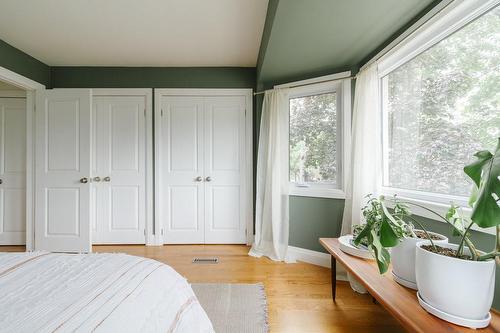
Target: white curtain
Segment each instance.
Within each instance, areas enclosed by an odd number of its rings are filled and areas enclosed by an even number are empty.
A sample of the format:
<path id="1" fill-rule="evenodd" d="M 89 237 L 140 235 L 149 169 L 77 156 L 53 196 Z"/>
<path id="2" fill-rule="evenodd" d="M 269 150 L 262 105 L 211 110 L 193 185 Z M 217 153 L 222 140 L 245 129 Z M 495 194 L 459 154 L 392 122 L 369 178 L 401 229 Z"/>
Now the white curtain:
<path id="1" fill-rule="evenodd" d="M 346 198 L 341 233 L 343 235 L 348 234 L 352 232 L 352 226 L 360 224 L 362 216 L 361 210 L 366 202 L 366 195 L 371 193 L 375 194 L 380 174 L 379 159 L 381 148 L 381 131 L 380 127 L 381 121 L 381 117 L 379 103 L 379 82 L 377 64 L 374 64 L 369 67 L 358 74 L 355 87 L 355 93 L 353 113 L 351 165 L 350 172 L 347 176 Z"/>
<path id="2" fill-rule="evenodd" d="M 343 235 L 351 233 L 353 225 L 359 225 L 362 221 L 362 209 L 366 202 L 366 194 L 375 194 L 380 174 L 379 159 L 381 139 L 381 117 L 379 105 L 379 82 L 377 64 L 373 64 L 358 74 L 355 87 L 351 149 L 351 167 L 349 171 L 346 192 L 346 196 L 341 233 Z M 367 293 L 366 289 L 354 278 L 348 273 L 348 279 L 353 290 L 359 293 Z"/>
<path id="3" fill-rule="evenodd" d="M 289 173 L 288 147 L 289 139 L 288 129 L 289 125 L 289 108 L 288 89 L 275 89 L 265 92 L 263 104 L 259 139 L 256 182 L 256 203 L 255 240 L 249 254 L 256 257 L 265 256 L 278 261 L 285 260 L 289 236 L 289 199 L 288 195 Z"/>

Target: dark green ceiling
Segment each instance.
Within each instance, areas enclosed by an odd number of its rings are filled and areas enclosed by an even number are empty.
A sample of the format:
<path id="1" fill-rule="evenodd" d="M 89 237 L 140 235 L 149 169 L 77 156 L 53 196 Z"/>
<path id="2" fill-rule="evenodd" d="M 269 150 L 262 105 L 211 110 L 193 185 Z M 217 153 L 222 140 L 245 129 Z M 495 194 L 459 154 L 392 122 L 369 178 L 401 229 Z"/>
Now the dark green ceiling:
<path id="1" fill-rule="evenodd" d="M 358 65 L 385 42 L 404 28 L 417 17 L 438 3 L 436 0 L 270 0 L 258 67 L 258 82 L 278 82 L 310 75 L 322 75 L 333 71 L 353 68 Z"/>

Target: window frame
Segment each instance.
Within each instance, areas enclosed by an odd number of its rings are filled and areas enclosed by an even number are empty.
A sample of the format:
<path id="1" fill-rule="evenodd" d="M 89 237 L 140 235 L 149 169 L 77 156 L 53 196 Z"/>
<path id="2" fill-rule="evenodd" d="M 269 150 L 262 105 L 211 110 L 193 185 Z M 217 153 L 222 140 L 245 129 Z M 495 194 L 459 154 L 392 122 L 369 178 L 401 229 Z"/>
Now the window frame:
<path id="1" fill-rule="evenodd" d="M 448 37 L 496 7 L 500 4 L 500 0 L 488 0 L 486 1 L 454 1 L 437 14 L 380 59 L 378 63 L 380 115 L 382 119 L 381 138 L 381 148 L 380 167 L 381 173 L 379 177 L 378 191 L 380 195 L 392 196 L 396 195 L 401 199 L 420 206 L 411 206 L 412 212 L 417 215 L 436 220 L 436 216 L 426 209 L 431 209 L 442 215 L 446 214 L 451 202 L 461 207 L 462 212 L 465 217 L 470 217 L 471 210 L 468 206 L 468 197 L 457 196 L 445 194 L 386 186 L 388 178 L 388 113 L 385 107 L 388 99 L 387 92 L 387 77 L 390 73 Z M 491 234 L 495 234 L 495 228 L 480 229 L 474 224 L 472 229 Z"/>
<path id="2" fill-rule="evenodd" d="M 337 158 L 337 167 L 336 184 L 317 184 L 313 183 L 301 184 L 290 181 L 290 175 L 288 175 L 289 183 L 289 195 L 293 196 L 316 197 L 322 198 L 345 199 L 347 194 L 345 192 L 347 179 L 345 175 L 349 167 L 350 153 L 351 113 L 351 85 L 350 72 L 339 73 L 348 78 L 340 79 L 342 78 L 314 83 L 314 80 L 307 80 L 308 83 L 304 85 L 297 82 L 290 86 L 288 99 L 304 97 L 330 93 L 336 93 L 337 110 L 337 126 L 336 130 Z M 288 158 L 288 164 L 290 160 L 289 152 L 290 150 L 290 140 L 287 144 Z M 288 112 L 290 112 L 290 103 L 289 101 Z M 290 125 L 288 118 L 288 129 Z M 321 81 L 321 78 L 316 79 Z M 283 85 L 278 87 L 284 87 Z"/>

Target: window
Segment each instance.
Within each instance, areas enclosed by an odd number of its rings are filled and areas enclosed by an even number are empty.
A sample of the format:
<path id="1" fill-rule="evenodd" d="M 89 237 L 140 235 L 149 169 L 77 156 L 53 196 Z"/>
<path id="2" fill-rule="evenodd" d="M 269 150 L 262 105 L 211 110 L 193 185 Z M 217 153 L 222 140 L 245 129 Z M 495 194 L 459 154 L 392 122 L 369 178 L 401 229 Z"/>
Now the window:
<path id="1" fill-rule="evenodd" d="M 406 197 L 448 204 L 452 200 L 465 206 L 472 185 L 463 173 L 463 166 L 472 160 L 472 154 L 481 149 L 494 150 L 500 132 L 500 7 L 496 7 L 470 20 L 459 29 L 449 33 L 431 46 L 417 52 L 409 60 L 382 74 L 381 81 L 382 104 L 384 129 L 383 188 Z M 470 9 L 460 19 L 470 14 Z"/>
<path id="2" fill-rule="evenodd" d="M 306 196 L 344 198 L 343 187 L 344 150 L 343 145 L 347 142 L 343 128 L 345 119 L 344 112 L 346 106 L 343 102 L 343 97 L 346 89 L 350 90 L 350 80 L 346 80 L 347 83 L 336 81 L 314 84 L 290 89 L 289 102 L 289 166 L 290 194 Z M 350 117 L 350 110 L 347 116 Z"/>
<path id="3" fill-rule="evenodd" d="M 299 184 L 317 183 L 318 184 L 331 184 L 336 187 L 337 179 L 337 138 L 336 134 L 337 130 L 337 99 L 336 92 L 332 92 L 322 94 L 309 96 L 290 98 L 290 181 Z"/>

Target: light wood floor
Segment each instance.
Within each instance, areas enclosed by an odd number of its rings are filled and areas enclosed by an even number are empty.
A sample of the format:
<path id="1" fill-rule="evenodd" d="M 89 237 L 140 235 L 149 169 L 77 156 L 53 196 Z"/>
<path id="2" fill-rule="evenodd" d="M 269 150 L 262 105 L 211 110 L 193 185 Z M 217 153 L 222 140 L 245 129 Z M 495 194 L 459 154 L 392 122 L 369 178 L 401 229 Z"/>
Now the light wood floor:
<path id="1" fill-rule="evenodd" d="M 249 283 L 264 282 L 269 306 L 269 319 L 271 332 L 284 332 L 288 333 L 301 332 L 403 332 L 402 327 L 378 304 L 373 304 L 370 296 L 355 294 L 346 283 L 341 281 L 337 286 L 337 301 L 333 303 L 330 292 L 330 270 L 325 268 L 304 263 L 291 264 L 277 263 L 265 258 L 259 259 L 247 256 L 248 247 L 235 245 L 173 245 L 157 247 L 135 246 L 94 246 L 94 252 L 122 252 L 154 259 L 170 265 L 191 282 Z M 220 264 L 191 264 L 192 257 L 213 257 L 219 257 Z M 24 251 L 23 247 L 0 247 L 0 251 Z"/>

